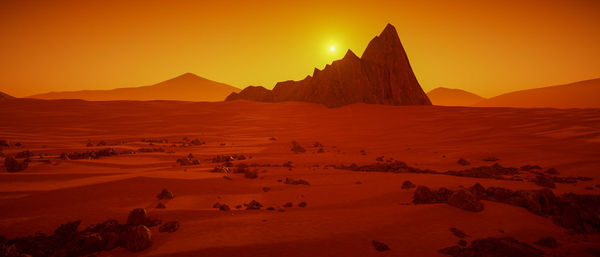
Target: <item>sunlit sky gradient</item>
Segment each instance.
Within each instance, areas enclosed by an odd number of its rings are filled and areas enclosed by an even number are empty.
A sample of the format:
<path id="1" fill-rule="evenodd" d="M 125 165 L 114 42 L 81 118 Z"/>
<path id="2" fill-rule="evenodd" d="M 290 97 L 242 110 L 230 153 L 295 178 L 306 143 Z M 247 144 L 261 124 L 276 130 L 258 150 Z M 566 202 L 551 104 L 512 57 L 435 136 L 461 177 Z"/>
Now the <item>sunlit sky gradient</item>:
<path id="1" fill-rule="evenodd" d="M 366 1 L 249 1 L 245 0 L 195 1 L 50 1 L 1 0 L 0 8 L 0 90 L 19 97 L 51 91 L 105 89 L 153 84 L 187 72 L 242 88 L 248 85 L 262 85 L 271 89 L 277 81 L 301 79 L 312 73 L 314 67 L 323 68 L 325 64 L 342 57 L 347 49 L 351 49 L 360 56 L 371 39 L 382 31 L 388 22 L 395 25 L 420 83 L 426 91 L 441 86 L 464 89 L 487 97 L 514 90 L 558 84 L 600 77 L 600 0 L 491 1 L 397 1 L 370 0 Z M 330 45 L 336 46 L 336 51 L 330 52 Z"/>

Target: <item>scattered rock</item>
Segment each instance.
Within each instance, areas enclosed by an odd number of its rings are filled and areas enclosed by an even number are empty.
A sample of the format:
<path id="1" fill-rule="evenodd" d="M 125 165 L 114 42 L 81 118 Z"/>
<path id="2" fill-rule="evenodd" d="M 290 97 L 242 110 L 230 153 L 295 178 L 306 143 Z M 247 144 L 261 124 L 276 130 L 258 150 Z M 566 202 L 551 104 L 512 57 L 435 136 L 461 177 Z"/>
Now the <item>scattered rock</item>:
<path id="1" fill-rule="evenodd" d="M 313 145 L 313 147 L 317 148 L 321 148 L 324 146 L 319 142 L 315 142 Z"/>
<path id="2" fill-rule="evenodd" d="M 554 182 L 553 182 L 552 178 L 548 176 L 543 176 L 539 175 L 533 180 L 532 180 L 535 184 L 540 186 L 550 188 L 554 188 L 556 187 Z"/>
<path id="3" fill-rule="evenodd" d="M 443 203 L 447 203 L 449 198 L 452 193 L 453 192 L 445 188 L 441 188 L 436 191 L 432 191 L 432 190 L 425 186 L 418 186 L 414 193 L 414 197 L 413 202 L 417 204 L 422 204 Z"/>
<path id="4" fill-rule="evenodd" d="M 544 237 L 534 242 L 534 244 L 550 248 L 555 248 L 559 246 L 558 242 L 552 237 Z"/>
<path id="5" fill-rule="evenodd" d="M 456 162 L 460 165 L 466 166 L 471 164 L 470 162 L 463 158 L 461 158 Z"/>
<path id="6" fill-rule="evenodd" d="M 302 153 L 306 152 L 305 148 L 302 147 L 298 142 L 294 141 L 292 141 L 292 145 L 291 150 L 292 151 L 295 153 Z"/>
<path id="7" fill-rule="evenodd" d="M 484 207 L 477 197 L 470 192 L 466 190 L 458 190 L 450 195 L 448 199 L 448 204 L 455 207 L 468 211 L 474 212 L 478 212 L 482 211 Z"/>
<path id="8" fill-rule="evenodd" d="M 205 143 L 205 142 L 197 138 L 193 139 L 195 140 L 190 141 L 190 144 L 193 145 L 204 145 Z"/>
<path id="9" fill-rule="evenodd" d="M 265 210 L 274 211 L 275 209 L 275 208 L 271 206 L 272 207 L 269 207 Z"/>
<path id="10" fill-rule="evenodd" d="M 230 173 L 230 171 L 228 167 L 222 165 L 218 165 L 214 167 L 211 171 L 211 172 L 220 173 Z"/>
<path id="11" fill-rule="evenodd" d="M 25 159 L 25 160 L 21 162 L 17 161 L 15 158 L 8 156 L 10 157 L 6 157 L 4 161 L 4 165 L 7 171 L 10 172 L 19 172 L 24 170 L 27 168 L 30 161 L 29 159 Z"/>
<path id="12" fill-rule="evenodd" d="M 464 240 L 459 240 L 458 243 L 459 246 L 466 247 L 467 246 L 467 242 Z"/>
<path id="13" fill-rule="evenodd" d="M 286 177 L 284 184 L 295 185 L 310 185 L 309 182 L 302 179 L 295 180 L 291 178 Z"/>
<path id="14" fill-rule="evenodd" d="M 516 239 L 507 237 L 503 238 L 496 238 L 490 237 L 488 238 L 472 241 L 470 247 L 462 248 L 455 246 L 450 247 L 440 250 L 440 253 L 457 257 L 472 257 L 476 256 L 489 257 L 504 257 L 508 256 L 515 257 L 542 257 L 545 253 L 537 249 L 536 248 L 525 243 L 520 242 Z"/>
<path id="15" fill-rule="evenodd" d="M 262 191 L 263 189 L 263 192 L 268 192 L 272 189 L 269 187 L 263 187 Z"/>
<path id="16" fill-rule="evenodd" d="M 136 151 L 142 153 L 146 153 L 161 152 L 165 152 L 165 149 L 161 148 L 140 148 Z"/>
<path id="17" fill-rule="evenodd" d="M 230 162 L 238 160 L 245 160 L 246 158 L 246 156 L 241 154 L 232 154 L 230 155 L 219 155 L 215 156 L 212 160 L 212 162 L 218 163 L 225 162 Z"/>
<path id="18" fill-rule="evenodd" d="M 182 166 L 187 166 L 198 165 L 200 164 L 199 160 L 191 158 L 189 156 L 187 157 L 177 159 L 177 163 L 178 163 Z"/>
<path id="19" fill-rule="evenodd" d="M 402 185 L 402 189 L 411 189 L 416 187 L 416 185 L 411 182 L 412 181 L 407 180 L 405 181 L 404 181 Z"/>
<path id="20" fill-rule="evenodd" d="M 496 163 L 494 165 L 488 166 L 473 167 L 471 168 L 459 171 L 448 171 L 443 174 L 465 177 L 485 178 L 503 179 L 505 178 L 501 176 L 510 175 L 514 175 L 519 173 L 518 169 L 509 167 L 504 167 Z"/>
<path id="21" fill-rule="evenodd" d="M 166 207 L 163 203 L 159 202 L 156 207 L 158 209 L 165 209 Z"/>
<path id="22" fill-rule="evenodd" d="M 294 205 L 290 202 L 286 203 L 283 205 L 283 207 L 288 208 L 292 207 Z"/>
<path id="23" fill-rule="evenodd" d="M 252 200 L 247 206 L 246 210 L 258 210 L 262 207 L 264 206 L 258 202 L 254 200 Z"/>
<path id="24" fill-rule="evenodd" d="M 157 196 L 158 199 L 161 200 L 170 200 L 174 198 L 174 196 L 172 192 L 166 189 L 163 189 Z"/>
<path id="25" fill-rule="evenodd" d="M 159 232 L 167 232 L 169 233 L 177 231 L 179 229 L 180 225 L 178 221 L 170 221 L 165 223 L 159 227 Z"/>
<path id="26" fill-rule="evenodd" d="M 298 208 L 299 207 L 303 208 L 307 206 L 307 203 L 306 202 L 302 202 L 298 204 Z"/>
<path id="27" fill-rule="evenodd" d="M 229 211 L 230 209 L 230 208 L 227 204 L 223 204 L 219 206 L 219 210 L 222 211 Z"/>
<path id="28" fill-rule="evenodd" d="M 100 150 L 94 151 L 90 151 L 79 153 L 80 152 L 68 153 L 61 153 L 59 157 L 60 159 L 69 160 L 90 159 L 90 160 L 94 159 L 98 159 L 102 157 L 106 157 L 118 155 L 118 153 L 112 148 L 106 148 Z"/>
<path id="29" fill-rule="evenodd" d="M 525 165 L 519 168 L 523 171 L 524 171 L 541 170 L 542 168 L 540 166 L 536 165 Z"/>
<path id="30" fill-rule="evenodd" d="M 455 236 L 459 238 L 464 238 L 469 236 L 464 232 L 463 231 L 453 227 L 454 228 L 450 228 L 450 230 Z"/>
<path id="31" fill-rule="evenodd" d="M 384 243 L 373 240 L 372 239 L 372 244 L 376 251 L 381 252 L 390 250 L 390 248 L 385 244 Z"/>

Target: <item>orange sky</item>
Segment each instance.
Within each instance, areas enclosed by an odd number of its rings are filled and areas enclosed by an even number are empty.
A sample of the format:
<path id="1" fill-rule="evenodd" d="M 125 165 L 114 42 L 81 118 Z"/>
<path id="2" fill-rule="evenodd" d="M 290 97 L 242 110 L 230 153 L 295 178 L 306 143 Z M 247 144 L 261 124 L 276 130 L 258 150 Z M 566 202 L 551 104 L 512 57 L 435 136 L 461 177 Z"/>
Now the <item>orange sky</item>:
<path id="1" fill-rule="evenodd" d="M 280 1 L 148 1 L 51 1 L 1 0 L 0 8 L 0 90 L 19 97 L 50 91 L 93 89 L 107 89 L 152 84 L 188 72 L 242 88 L 248 85 L 262 85 L 270 89 L 279 81 L 303 78 L 311 73 L 314 67 L 323 68 L 325 64 L 342 57 L 348 47 L 360 56 L 369 40 L 381 31 L 388 22 L 395 25 L 420 83 L 426 91 L 439 86 L 464 89 L 487 97 L 514 90 L 571 82 L 600 77 L 600 0 L 492 1 L 380 1 Z M 331 44 L 337 47 L 336 53 L 328 52 Z"/>

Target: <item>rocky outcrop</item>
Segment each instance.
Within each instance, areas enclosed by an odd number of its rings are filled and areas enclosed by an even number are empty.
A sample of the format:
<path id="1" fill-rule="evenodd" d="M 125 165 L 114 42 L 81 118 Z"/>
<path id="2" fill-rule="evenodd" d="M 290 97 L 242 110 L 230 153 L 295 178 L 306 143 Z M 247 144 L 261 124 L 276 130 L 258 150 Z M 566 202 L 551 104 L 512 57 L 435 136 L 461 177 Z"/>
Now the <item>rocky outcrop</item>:
<path id="1" fill-rule="evenodd" d="M 356 103 L 363 103 L 393 105 L 431 105 L 431 102 L 420 86 L 412 70 L 406 53 L 401 43 L 396 29 L 389 23 L 380 35 L 371 40 L 361 58 L 357 57 L 350 49 L 342 59 L 335 61 L 321 70 L 315 69 L 312 76 L 307 76 L 304 80 L 279 82 L 271 91 L 261 87 L 250 86 L 238 93 L 231 93 L 226 100 L 248 100 L 268 102 L 301 101 L 323 104 L 329 107 L 336 107 Z"/>
<path id="2" fill-rule="evenodd" d="M 471 242 L 471 246 L 463 248 L 456 246 L 445 248 L 439 251 L 440 253 L 457 257 L 471 257 L 475 256 L 490 257 L 502 257 L 506 256 L 517 257 L 529 257 L 544 256 L 544 252 L 532 246 L 509 237 L 502 238 L 488 237 L 490 238 L 479 239 Z"/>
<path id="3" fill-rule="evenodd" d="M 156 226 L 160 221 L 154 220 L 150 220 L 144 209 L 135 209 L 130 213 L 127 224 L 120 224 L 116 219 L 110 219 L 104 222 L 92 225 L 82 230 L 78 230 L 81 221 L 68 222 L 58 227 L 51 236 L 40 232 L 32 235 L 19 238 L 9 239 L 0 236 L 0 256 L 17 256 L 22 257 L 26 256 L 35 257 L 60 256 L 95 256 L 94 254 L 98 252 L 111 250 L 117 247 L 121 247 L 133 252 L 139 252 L 149 248 L 152 244 L 152 233 L 149 227 Z M 170 232 L 178 230 L 179 224 L 177 224 L 177 228 L 173 229 L 174 225 L 169 221 L 168 225 Z M 165 229 L 158 229 L 162 232 Z"/>

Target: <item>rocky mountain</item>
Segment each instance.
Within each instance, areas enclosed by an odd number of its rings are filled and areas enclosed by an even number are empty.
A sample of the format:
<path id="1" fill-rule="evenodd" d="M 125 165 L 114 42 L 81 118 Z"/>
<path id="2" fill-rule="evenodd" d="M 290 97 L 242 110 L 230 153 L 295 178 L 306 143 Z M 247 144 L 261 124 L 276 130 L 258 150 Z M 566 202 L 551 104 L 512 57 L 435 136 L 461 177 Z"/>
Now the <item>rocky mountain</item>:
<path id="1" fill-rule="evenodd" d="M 184 74 L 169 80 L 148 86 L 124 88 L 120 88 L 109 90 L 92 90 L 61 92 L 54 92 L 31 96 L 29 98 L 48 99 L 79 99 L 93 101 L 128 100 L 168 100 L 191 101 L 223 101 L 231 92 L 239 92 L 240 89 L 228 85 L 203 78 L 191 73 Z"/>
<path id="2" fill-rule="evenodd" d="M 448 106 L 470 106 L 479 102 L 485 100 L 485 98 L 467 91 L 459 89 L 452 89 L 443 87 L 439 87 L 432 90 L 427 93 L 427 94 L 433 105 Z"/>
<path id="3" fill-rule="evenodd" d="M 279 82 L 271 91 L 261 87 L 248 87 L 239 93 L 233 93 L 227 97 L 227 100 L 236 100 L 240 99 L 269 102 L 300 101 L 323 104 L 329 107 L 337 107 L 354 103 L 363 103 L 393 105 L 430 105 L 431 103 L 419 84 L 413 72 L 406 54 L 394 26 L 388 24 L 380 35 L 371 40 L 361 58 L 357 57 L 350 49 L 342 59 L 335 61 L 321 70 L 315 69 L 312 76 L 307 76 L 304 80 Z"/>
<path id="4" fill-rule="evenodd" d="M 473 106 L 492 107 L 508 107 L 531 108 L 600 108 L 600 79 L 592 79 L 568 84 L 517 91 L 504 94 L 484 100 L 473 105 Z"/>

